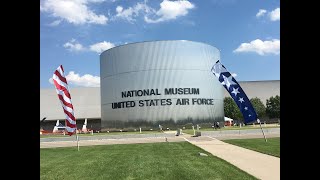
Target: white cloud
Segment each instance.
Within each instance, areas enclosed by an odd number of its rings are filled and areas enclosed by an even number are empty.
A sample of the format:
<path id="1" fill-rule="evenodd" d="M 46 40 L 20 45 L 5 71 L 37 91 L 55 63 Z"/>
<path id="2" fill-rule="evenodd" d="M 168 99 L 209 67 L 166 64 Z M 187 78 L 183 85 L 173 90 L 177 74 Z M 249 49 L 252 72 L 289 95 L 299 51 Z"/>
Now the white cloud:
<path id="1" fill-rule="evenodd" d="M 134 18 L 138 16 L 141 13 L 145 13 L 147 14 L 151 12 L 153 12 L 155 11 L 151 8 L 145 3 L 137 3 L 135 6 L 127 8 L 128 9 L 123 9 L 123 7 L 121 6 L 117 6 L 116 9 L 117 14 L 116 14 L 114 18 L 119 18 L 124 19 L 130 22 L 136 21 L 135 20 Z"/>
<path id="2" fill-rule="evenodd" d="M 66 77 L 68 84 L 71 84 L 76 86 L 93 87 L 100 87 L 100 78 L 99 76 L 95 76 L 88 74 L 84 74 L 86 75 L 80 76 L 80 75 L 75 73 L 74 71 L 70 71 L 68 75 Z M 49 81 L 52 85 L 53 83 L 53 79 L 51 78 L 49 78 Z"/>
<path id="3" fill-rule="evenodd" d="M 87 0 L 87 2 L 97 3 L 101 3 L 107 1 L 105 0 Z"/>
<path id="4" fill-rule="evenodd" d="M 89 47 L 86 47 L 81 44 L 74 39 L 71 40 L 63 45 L 66 49 L 72 52 L 89 51 L 91 51 L 99 53 L 116 46 L 113 43 L 105 41 L 90 45 Z"/>
<path id="5" fill-rule="evenodd" d="M 277 8 L 275 9 L 269 13 L 269 17 L 271 21 L 275 21 L 280 20 L 280 8 Z"/>
<path id="6" fill-rule="evenodd" d="M 267 13 L 268 13 L 268 16 L 267 16 L 271 21 L 275 21 L 280 20 L 280 8 L 277 8 L 272 11 L 270 12 L 267 12 L 267 10 L 263 9 L 259 9 L 258 13 L 256 15 L 257 18 L 264 16 Z"/>
<path id="7" fill-rule="evenodd" d="M 53 82 L 53 78 L 49 78 L 49 83 L 51 84 L 55 84 Z"/>
<path id="8" fill-rule="evenodd" d="M 255 39 L 257 40 L 254 40 L 249 43 L 243 43 L 236 49 L 232 52 L 238 53 L 243 52 L 255 52 L 259 54 L 260 55 L 270 54 L 274 54 L 276 55 L 280 54 L 280 40 L 278 39 L 274 39 L 270 41 L 263 41 L 259 39 Z"/>
<path id="9" fill-rule="evenodd" d="M 123 8 L 122 6 L 117 6 L 116 9 L 116 11 L 118 14 L 122 12 Z"/>
<path id="10" fill-rule="evenodd" d="M 90 50 L 95 52 L 100 53 L 115 46 L 113 43 L 104 41 L 102 42 L 91 45 L 90 46 Z"/>
<path id="11" fill-rule="evenodd" d="M 165 0 L 160 4 L 160 8 L 156 13 L 156 15 L 160 17 L 157 19 L 151 19 L 147 17 L 149 16 L 145 16 L 145 21 L 148 23 L 156 23 L 169 20 L 175 19 L 180 16 L 184 16 L 187 15 L 189 10 L 194 8 L 195 7 L 194 4 L 193 4 L 187 0 L 183 0 L 173 1 Z"/>
<path id="12" fill-rule="evenodd" d="M 78 86 L 91 87 L 99 87 L 100 85 L 100 78 L 99 76 L 95 76 L 88 74 L 84 74 L 86 75 L 80 76 L 80 75 L 75 73 L 74 71 L 70 71 L 68 75 L 66 77 L 68 83 Z"/>
<path id="13" fill-rule="evenodd" d="M 259 11 L 256 15 L 257 18 L 262 16 L 266 13 L 268 12 L 264 9 L 259 9 Z"/>
<path id="14" fill-rule="evenodd" d="M 79 43 L 74 39 L 72 39 L 72 40 L 64 44 L 63 46 L 70 51 L 76 52 L 79 51 L 83 51 L 87 49 L 85 48 Z"/>
<path id="15" fill-rule="evenodd" d="M 238 75 L 236 73 L 231 73 L 231 74 L 234 78 Z"/>
<path id="16" fill-rule="evenodd" d="M 131 7 L 125 8 L 121 6 L 117 6 L 116 9 L 116 15 L 112 17 L 112 20 L 119 19 L 123 19 L 128 21 L 132 23 L 141 13 L 144 17 L 145 22 L 150 23 L 156 23 L 165 21 L 175 19 L 180 16 L 184 16 L 187 15 L 189 10 L 194 8 L 196 6 L 187 0 L 179 0 L 175 1 L 163 0 L 160 4 L 160 9 L 158 10 L 157 11 L 150 7 L 146 4 L 147 1 L 143 2 L 145 3 L 140 2 Z"/>
<path id="17" fill-rule="evenodd" d="M 59 18 L 59 20 L 65 20 L 70 23 L 77 24 L 75 25 L 82 24 L 90 23 L 95 24 L 106 24 L 108 20 L 107 16 L 102 15 L 98 15 L 93 12 L 93 11 L 89 9 L 87 5 L 90 3 L 100 3 L 104 1 L 105 0 L 44 0 L 40 2 L 40 11 L 48 13 L 52 16 L 55 17 Z"/>

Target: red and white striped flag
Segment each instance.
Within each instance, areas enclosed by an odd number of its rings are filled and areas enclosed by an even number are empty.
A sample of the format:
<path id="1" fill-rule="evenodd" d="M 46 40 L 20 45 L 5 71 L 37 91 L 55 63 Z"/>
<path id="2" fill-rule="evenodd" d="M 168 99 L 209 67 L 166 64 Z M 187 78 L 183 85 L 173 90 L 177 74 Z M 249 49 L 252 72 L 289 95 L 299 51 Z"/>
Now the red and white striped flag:
<path id="1" fill-rule="evenodd" d="M 64 75 L 64 71 L 62 65 L 60 65 L 54 73 L 53 76 L 53 81 L 56 88 L 56 91 L 60 100 L 64 112 L 66 116 L 66 129 L 68 133 L 70 136 L 75 133 L 76 127 L 76 120 L 74 116 L 74 112 L 73 105 L 72 105 L 70 93 L 69 93 L 67 81 Z"/>

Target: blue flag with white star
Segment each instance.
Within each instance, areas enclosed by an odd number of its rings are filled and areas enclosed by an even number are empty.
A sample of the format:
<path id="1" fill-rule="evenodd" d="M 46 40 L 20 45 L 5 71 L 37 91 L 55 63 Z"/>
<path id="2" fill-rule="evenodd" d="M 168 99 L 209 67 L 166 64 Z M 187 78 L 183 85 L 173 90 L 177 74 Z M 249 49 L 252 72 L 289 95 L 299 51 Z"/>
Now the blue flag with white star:
<path id="1" fill-rule="evenodd" d="M 238 83 L 234 78 L 218 60 L 214 65 L 211 70 L 213 74 L 217 77 L 220 83 L 224 86 L 239 108 L 243 116 L 245 124 L 250 122 L 258 120 L 256 112 L 252 105 L 250 101 L 243 90 Z"/>

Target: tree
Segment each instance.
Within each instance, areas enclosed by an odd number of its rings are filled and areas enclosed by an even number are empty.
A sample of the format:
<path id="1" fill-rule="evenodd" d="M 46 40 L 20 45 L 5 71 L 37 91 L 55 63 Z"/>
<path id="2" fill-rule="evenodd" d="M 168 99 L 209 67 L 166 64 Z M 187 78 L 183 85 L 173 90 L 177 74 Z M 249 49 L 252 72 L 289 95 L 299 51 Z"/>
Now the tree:
<path id="1" fill-rule="evenodd" d="M 266 111 L 266 112 L 270 119 L 271 118 L 280 118 L 280 96 L 276 95 L 274 98 L 273 96 L 268 99 L 267 98 L 266 106 L 267 104 Z"/>
<path id="2" fill-rule="evenodd" d="M 250 101 L 255 110 L 257 114 L 258 118 L 262 118 L 266 116 L 266 108 L 265 106 L 259 98 L 255 97 L 256 98 L 251 98 Z"/>
<path id="3" fill-rule="evenodd" d="M 231 97 L 225 97 L 224 100 L 224 110 L 225 116 L 230 118 L 238 120 L 242 120 L 243 118 L 243 117 L 238 107 L 234 101 Z"/>

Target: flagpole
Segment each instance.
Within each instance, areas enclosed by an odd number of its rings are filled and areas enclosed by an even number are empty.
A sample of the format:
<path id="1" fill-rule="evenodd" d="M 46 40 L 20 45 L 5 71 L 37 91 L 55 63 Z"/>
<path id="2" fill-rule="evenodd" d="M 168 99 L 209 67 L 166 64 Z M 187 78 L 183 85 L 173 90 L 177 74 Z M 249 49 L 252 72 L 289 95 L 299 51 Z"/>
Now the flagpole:
<path id="1" fill-rule="evenodd" d="M 267 141 L 267 140 L 261 125 L 261 122 L 258 118 L 257 121 L 258 121 L 262 132 L 265 140 L 266 143 Z"/>
<path id="2" fill-rule="evenodd" d="M 76 133 L 77 147 L 79 152 L 79 139 L 77 131 L 77 129 L 75 129 Z"/>

